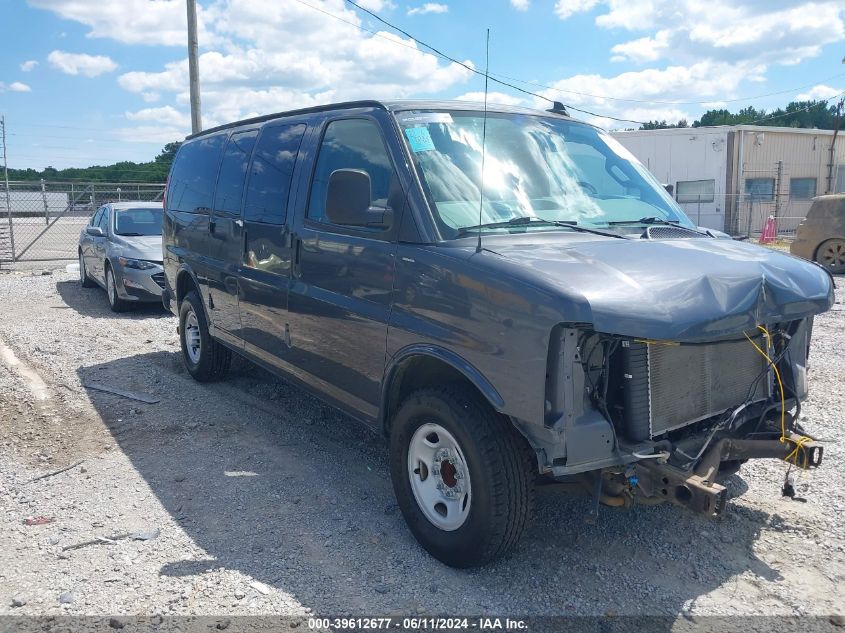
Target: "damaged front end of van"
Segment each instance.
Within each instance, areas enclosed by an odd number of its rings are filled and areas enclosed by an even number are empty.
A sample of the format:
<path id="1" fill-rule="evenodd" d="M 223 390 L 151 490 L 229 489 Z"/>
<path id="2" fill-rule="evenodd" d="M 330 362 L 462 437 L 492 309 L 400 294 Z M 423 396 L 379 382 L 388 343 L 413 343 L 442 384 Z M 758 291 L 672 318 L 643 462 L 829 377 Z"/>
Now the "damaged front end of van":
<path id="1" fill-rule="evenodd" d="M 727 504 L 727 491 L 720 481 L 749 459 L 776 458 L 791 464 L 791 470 L 817 468 L 822 462 L 823 446 L 799 424 L 801 404 L 806 398 L 808 353 L 814 316 L 829 309 L 833 302 L 833 279 L 820 267 L 782 254 L 730 240 L 698 239 L 654 242 L 610 240 L 585 242 L 565 248 L 497 249 L 501 256 L 528 266 L 556 286 L 561 312 L 588 316 L 583 322 L 561 323 L 553 329 L 549 348 L 544 425 L 518 425 L 537 450 L 541 472 L 561 481 L 576 479 L 588 486 L 596 501 L 615 506 L 668 501 L 707 515 L 718 516 Z M 792 495 L 791 475 L 784 483 L 784 494 Z M 671 269 L 659 264 L 671 260 Z"/>

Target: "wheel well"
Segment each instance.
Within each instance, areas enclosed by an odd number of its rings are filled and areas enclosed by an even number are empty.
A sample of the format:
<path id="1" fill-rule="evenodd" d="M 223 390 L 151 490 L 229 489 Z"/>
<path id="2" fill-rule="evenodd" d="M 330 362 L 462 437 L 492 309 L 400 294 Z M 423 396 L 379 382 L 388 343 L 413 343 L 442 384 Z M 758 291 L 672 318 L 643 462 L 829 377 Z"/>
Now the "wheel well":
<path id="1" fill-rule="evenodd" d="M 179 306 L 183 298 L 191 289 L 198 290 L 191 274 L 188 271 L 182 270 L 177 277 L 176 292 L 177 307 Z"/>
<path id="2" fill-rule="evenodd" d="M 435 357 L 423 355 L 415 355 L 404 360 L 395 368 L 390 377 L 390 383 L 386 391 L 386 400 L 383 410 L 383 426 L 385 434 L 389 434 L 391 421 L 397 409 L 408 394 L 420 388 L 446 384 L 462 384 L 478 393 L 483 401 L 487 401 L 483 394 L 465 375 L 448 363 Z"/>

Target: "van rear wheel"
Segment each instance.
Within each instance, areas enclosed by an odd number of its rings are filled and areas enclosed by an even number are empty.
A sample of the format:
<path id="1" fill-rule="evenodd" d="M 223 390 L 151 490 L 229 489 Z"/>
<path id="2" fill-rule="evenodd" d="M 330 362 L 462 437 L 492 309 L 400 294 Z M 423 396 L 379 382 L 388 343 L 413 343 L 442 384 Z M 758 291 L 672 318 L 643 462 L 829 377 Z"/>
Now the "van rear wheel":
<path id="1" fill-rule="evenodd" d="M 194 379 L 201 382 L 208 382 L 221 379 L 227 374 L 231 363 L 231 351 L 223 345 L 211 337 L 201 300 L 195 291 L 191 291 L 183 298 L 180 308 L 180 342 L 185 366 Z"/>
<path id="2" fill-rule="evenodd" d="M 534 482 L 532 458 L 526 442 L 506 419 L 495 412 L 469 389 L 454 385 L 421 389 L 410 394 L 401 405 L 393 421 L 390 442 L 390 465 L 392 482 L 400 509 L 412 533 L 429 553 L 448 565 L 461 568 L 482 565 L 506 554 L 516 545 L 528 524 L 533 504 Z"/>

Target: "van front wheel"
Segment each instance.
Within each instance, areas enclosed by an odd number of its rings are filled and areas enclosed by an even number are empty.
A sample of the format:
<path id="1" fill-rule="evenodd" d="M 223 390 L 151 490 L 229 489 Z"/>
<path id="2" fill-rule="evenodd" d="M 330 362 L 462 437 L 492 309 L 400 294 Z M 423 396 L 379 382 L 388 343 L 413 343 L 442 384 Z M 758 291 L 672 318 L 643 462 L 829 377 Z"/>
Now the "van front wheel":
<path id="1" fill-rule="evenodd" d="M 533 504 L 534 482 L 532 459 L 526 443 L 506 418 L 497 414 L 470 390 L 458 385 L 420 389 L 410 394 L 401 405 L 392 424 L 390 444 L 390 462 L 391 476 L 399 507 L 414 536 L 429 553 L 448 565 L 461 568 L 482 565 L 504 555 L 515 546 L 528 524 Z"/>
<path id="2" fill-rule="evenodd" d="M 209 332 L 207 322 L 201 301 L 196 292 L 191 291 L 183 298 L 180 308 L 180 340 L 184 363 L 189 372 L 197 381 L 204 382 L 218 380 L 224 377 L 228 371 L 231 363 L 231 351 L 223 345 L 212 338 Z"/>

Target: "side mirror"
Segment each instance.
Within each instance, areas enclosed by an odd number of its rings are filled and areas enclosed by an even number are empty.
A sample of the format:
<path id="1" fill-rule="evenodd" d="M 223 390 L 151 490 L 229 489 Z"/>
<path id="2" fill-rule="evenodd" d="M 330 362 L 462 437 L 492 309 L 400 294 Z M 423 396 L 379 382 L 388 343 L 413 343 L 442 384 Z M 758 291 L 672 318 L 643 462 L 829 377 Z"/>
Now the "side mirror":
<path id="1" fill-rule="evenodd" d="M 389 228 L 393 221 L 393 211 L 389 208 L 371 208 L 371 179 L 365 171 L 350 169 L 341 169 L 332 172 L 328 184 L 326 202 L 326 214 L 329 221 L 335 224 L 348 226 L 365 227 Z"/>
<path id="2" fill-rule="evenodd" d="M 104 237 L 104 234 L 101 228 L 97 226 L 87 226 L 86 229 L 86 233 L 91 236 L 98 237 Z"/>

